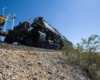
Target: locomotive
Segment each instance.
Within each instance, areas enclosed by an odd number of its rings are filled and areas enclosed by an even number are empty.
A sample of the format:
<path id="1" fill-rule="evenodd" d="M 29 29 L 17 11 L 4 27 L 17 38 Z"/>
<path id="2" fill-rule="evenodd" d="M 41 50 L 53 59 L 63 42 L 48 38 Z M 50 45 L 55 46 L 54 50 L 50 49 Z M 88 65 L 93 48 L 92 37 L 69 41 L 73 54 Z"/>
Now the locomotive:
<path id="1" fill-rule="evenodd" d="M 42 48 L 53 49 L 60 50 L 64 45 L 62 44 L 64 40 L 68 43 L 71 41 L 68 40 L 63 36 L 54 28 L 44 20 L 43 21 L 43 17 L 36 17 L 33 21 L 33 23 L 31 23 L 28 21 L 22 22 L 24 23 L 19 22 L 19 25 L 15 26 L 13 30 L 9 30 L 7 36 L 5 38 L 4 42 L 11 43 L 11 44 L 15 42 L 17 42 L 19 44 L 23 44 L 29 46 L 41 47 Z"/>

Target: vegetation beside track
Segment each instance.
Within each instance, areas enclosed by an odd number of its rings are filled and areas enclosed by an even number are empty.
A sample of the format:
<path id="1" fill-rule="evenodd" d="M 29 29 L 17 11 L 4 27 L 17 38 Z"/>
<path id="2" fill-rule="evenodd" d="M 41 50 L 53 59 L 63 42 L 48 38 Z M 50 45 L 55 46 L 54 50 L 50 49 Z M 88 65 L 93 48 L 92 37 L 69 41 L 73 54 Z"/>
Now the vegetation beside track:
<path id="1" fill-rule="evenodd" d="M 97 52 L 99 49 L 100 51 L 100 37 L 97 35 L 91 35 L 87 40 L 82 38 L 81 40 L 83 41 L 81 43 L 77 43 L 76 47 L 75 48 L 69 45 L 64 41 L 64 44 L 66 44 L 66 48 L 63 47 L 62 49 L 62 53 L 64 56 L 64 58 L 67 62 L 68 63 L 72 65 L 76 65 L 80 67 L 89 74 L 89 76 L 93 78 L 93 80 L 100 80 L 100 56 Z"/>

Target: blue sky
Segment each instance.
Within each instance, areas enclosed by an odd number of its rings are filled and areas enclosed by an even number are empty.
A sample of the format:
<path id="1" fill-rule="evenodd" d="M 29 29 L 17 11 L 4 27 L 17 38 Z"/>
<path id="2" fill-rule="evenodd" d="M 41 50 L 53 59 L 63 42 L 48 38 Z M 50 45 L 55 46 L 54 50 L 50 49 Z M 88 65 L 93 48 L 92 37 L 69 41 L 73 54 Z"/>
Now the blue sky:
<path id="1" fill-rule="evenodd" d="M 82 37 L 86 39 L 93 34 L 95 34 L 99 35 L 100 33 L 100 0 L 0 0 L 0 14 L 1 16 L 4 7 L 7 7 L 7 11 L 6 9 L 7 14 L 13 15 L 15 13 L 17 17 L 17 19 L 15 21 L 14 26 L 18 25 L 20 20 L 22 22 L 26 21 L 32 17 L 36 17 L 41 16 L 39 17 L 44 17 L 44 21 L 45 19 L 49 24 L 55 28 L 63 35 L 69 40 L 75 44 L 82 41 L 81 40 Z M 11 23 L 7 23 L 7 29 L 10 29 L 11 27 Z"/>

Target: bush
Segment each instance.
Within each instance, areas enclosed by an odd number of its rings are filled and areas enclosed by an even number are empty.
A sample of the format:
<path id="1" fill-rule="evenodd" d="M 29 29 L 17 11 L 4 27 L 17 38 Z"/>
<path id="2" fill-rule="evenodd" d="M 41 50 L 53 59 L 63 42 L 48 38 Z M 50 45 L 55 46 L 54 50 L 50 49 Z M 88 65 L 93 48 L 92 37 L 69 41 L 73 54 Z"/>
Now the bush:
<path id="1" fill-rule="evenodd" d="M 77 43 L 76 48 L 74 48 L 74 47 L 69 45 L 69 44 L 64 41 L 63 44 L 66 44 L 66 49 L 64 46 L 62 49 L 62 54 L 64 55 L 65 59 L 67 62 L 68 63 L 73 65 L 77 65 L 81 67 L 84 71 L 88 72 L 91 76 L 92 77 L 97 80 L 99 80 L 100 78 L 99 79 L 100 75 L 100 56 L 97 52 L 99 49 L 100 51 L 100 37 L 97 35 L 91 35 L 87 40 L 82 38 L 81 40 L 83 41 L 81 43 Z"/>

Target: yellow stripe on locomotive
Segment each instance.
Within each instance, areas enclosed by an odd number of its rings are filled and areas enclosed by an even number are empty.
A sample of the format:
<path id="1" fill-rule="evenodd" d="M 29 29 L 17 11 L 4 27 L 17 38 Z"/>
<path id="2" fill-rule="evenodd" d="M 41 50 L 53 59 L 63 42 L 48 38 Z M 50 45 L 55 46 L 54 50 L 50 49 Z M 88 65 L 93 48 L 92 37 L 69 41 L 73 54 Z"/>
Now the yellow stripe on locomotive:
<path id="1" fill-rule="evenodd" d="M 6 20 L 6 18 L 0 16 L 0 19 L 4 20 L 5 22 Z"/>
<path id="2" fill-rule="evenodd" d="M 6 20 L 4 17 L 0 16 L 0 30 L 2 30 L 2 26 L 3 26 Z"/>

